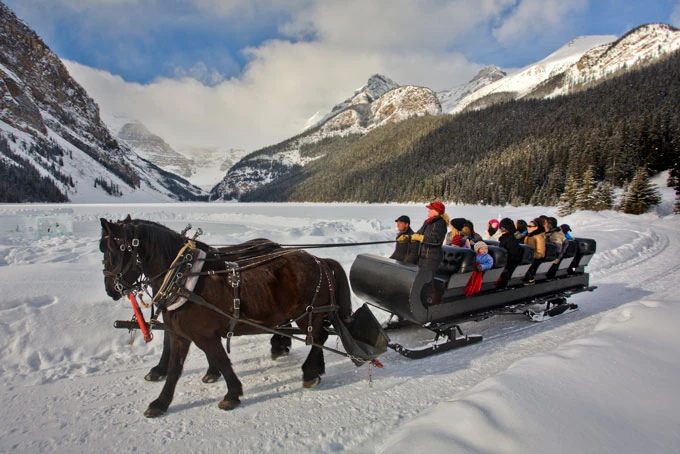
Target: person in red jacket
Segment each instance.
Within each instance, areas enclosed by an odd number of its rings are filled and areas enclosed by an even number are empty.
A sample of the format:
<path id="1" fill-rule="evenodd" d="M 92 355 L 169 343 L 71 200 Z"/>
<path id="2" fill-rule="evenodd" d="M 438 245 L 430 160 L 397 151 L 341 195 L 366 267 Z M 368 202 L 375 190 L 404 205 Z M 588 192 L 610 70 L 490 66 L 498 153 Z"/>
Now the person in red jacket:
<path id="1" fill-rule="evenodd" d="M 427 283 L 423 288 L 423 293 L 425 297 L 425 302 L 429 304 L 436 304 L 438 297 L 434 281 L 435 275 L 438 269 L 443 255 L 442 250 L 442 246 L 448 230 L 448 217 L 445 213 L 445 207 L 442 202 L 436 201 L 426 206 L 428 210 L 428 217 L 420 228 L 415 234 L 411 235 L 411 241 L 416 241 L 420 242 L 418 265 L 419 269 L 418 273 L 426 275 Z"/>

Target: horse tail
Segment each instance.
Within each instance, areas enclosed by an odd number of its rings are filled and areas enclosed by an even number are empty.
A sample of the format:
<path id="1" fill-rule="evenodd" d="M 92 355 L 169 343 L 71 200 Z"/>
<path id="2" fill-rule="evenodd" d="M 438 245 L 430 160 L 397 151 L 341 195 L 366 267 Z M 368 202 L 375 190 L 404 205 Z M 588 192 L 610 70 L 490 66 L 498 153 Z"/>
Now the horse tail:
<path id="1" fill-rule="evenodd" d="M 330 269 L 333 274 L 335 282 L 335 300 L 339 307 L 338 314 L 341 320 L 345 321 L 349 320 L 352 312 L 351 292 L 346 272 L 340 263 L 333 259 L 323 259 Z"/>

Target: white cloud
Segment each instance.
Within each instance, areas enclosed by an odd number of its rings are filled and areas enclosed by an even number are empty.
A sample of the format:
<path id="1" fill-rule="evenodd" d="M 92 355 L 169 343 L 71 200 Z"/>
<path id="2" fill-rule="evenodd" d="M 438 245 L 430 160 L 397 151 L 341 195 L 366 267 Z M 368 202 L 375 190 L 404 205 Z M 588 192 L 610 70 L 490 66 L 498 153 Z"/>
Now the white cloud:
<path id="1" fill-rule="evenodd" d="M 525 40 L 530 37 L 553 31 L 557 28 L 562 27 L 566 17 L 572 13 L 583 11 L 588 7 L 588 0 L 521 0 L 506 19 L 493 32 L 495 38 L 500 42 L 508 46 L 518 41 Z"/>
<path id="2" fill-rule="evenodd" d="M 669 20 L 670 24 L 676 27 L 680 27 L 680 2 L 677 2 L 672 12 Z"/>
<path id="3" fill-rule="evenodd" d="M 447 50 L 466 33 L 500 13 L 513 0 L 487 0 L 474 5 L 464 0 L 447 2 L 428 0 L 418 3 L 402 0 L 383 0 L 372 2 L 335 0 L 320 2 L 296 15 L 282 29 L 291 35 L 304 29 L 316 38 L 304 41 L 271 40 L 243 51 L 250 61 L 237 78 L 219 81 L 220 76 L 201 63 L 189 69 L 174 69 L 178 79 L 160 79 L 148 84 L 127 83 L 119 77 L 71 62 L 66 62 L 70 71 L 107 114 L 122 113 L 140 120 L 151 130 L 179 149 L 191 146 L 239 147 L 251 150 L 274 143 L 301 132 L 309 118 L 318 111 L 325 113 L 367 81 L 372 74 L 382 73 L 402 84 L 414 84 L 441 90 L 466 82 L 482 67 L 458 53 Z M 207 8 L 210 0 L 198 0 Z M 229 1 L 221 5 L 228 8 Z"/>

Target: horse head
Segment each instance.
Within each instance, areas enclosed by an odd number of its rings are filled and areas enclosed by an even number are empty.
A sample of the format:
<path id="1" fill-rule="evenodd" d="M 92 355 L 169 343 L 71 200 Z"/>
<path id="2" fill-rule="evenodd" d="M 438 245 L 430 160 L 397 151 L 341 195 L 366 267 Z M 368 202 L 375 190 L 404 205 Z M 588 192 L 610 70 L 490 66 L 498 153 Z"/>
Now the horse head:
<path id="1" fill-rule="evenodd" d="M 101 218 L 102 234 L 100 241 L 100 251 L 104 254 L 103 269 L 106 292 L 112 299 L 117 300 L 134 289 L 138 280 L 143 273 L 140 258 L 140 241 L 135 232 L 135 226 L 129 214 L 125 220 L 114 222 Z"/>

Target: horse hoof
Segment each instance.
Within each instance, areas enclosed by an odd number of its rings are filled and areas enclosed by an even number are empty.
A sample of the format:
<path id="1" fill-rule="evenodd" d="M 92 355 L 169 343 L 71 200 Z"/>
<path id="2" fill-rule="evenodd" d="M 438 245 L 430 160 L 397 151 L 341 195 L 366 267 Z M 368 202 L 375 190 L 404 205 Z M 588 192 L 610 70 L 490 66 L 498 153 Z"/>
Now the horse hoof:
<path id="1" fill-rule="evenodd" d="M 163 415 L 166 411 L 161 409 L 153 408 L 149 407 L 144 413 L 144 416 L 148 418 L 154 418 Z"/>
<path id="2" fill-rule="evenodd" d="M 158 382 L 163 380 L 167 377 L 164 375 L 162 375 L 155 372 L 151 371 L 143 378 L 147 381 L 152 382 Z"/>
<path id="3" fill-rule="evenodd" d="M 205 383 L 213 383 L 217 382 L 220 378 L 221 376 L 218 372 L 218 374 L 205 373 L 207 374 L 202 377 L 202 382 Z"/>
<path id="4" fill-rule="evenodd" d="M 320 383 L 321 379 L 320 377 L 316 377 L 316 378 L 307 381 L 303 381 L 303 387 L 307 389 L 309 389 L 315 386 Z"/>
<path id="5" fill-rule="evenodd" d="M 279 359 L 277 358 L 288 356 L 289 354 L 289 350 L 287 349 L 271 353 L 271 359 L 274 360 Z"/>
<path id="6" fill-rule="evenodd" d="M 241 403 L 239 399 L 234 399 L 236 400 L 223 400 L 218 403 L 218 407 L 223 410 L 232 410 L 238 407 Z"/>

